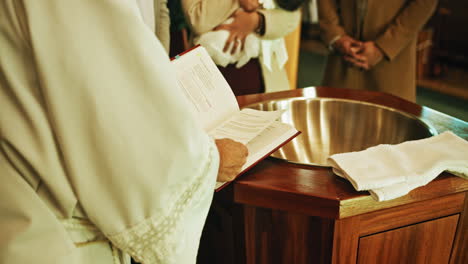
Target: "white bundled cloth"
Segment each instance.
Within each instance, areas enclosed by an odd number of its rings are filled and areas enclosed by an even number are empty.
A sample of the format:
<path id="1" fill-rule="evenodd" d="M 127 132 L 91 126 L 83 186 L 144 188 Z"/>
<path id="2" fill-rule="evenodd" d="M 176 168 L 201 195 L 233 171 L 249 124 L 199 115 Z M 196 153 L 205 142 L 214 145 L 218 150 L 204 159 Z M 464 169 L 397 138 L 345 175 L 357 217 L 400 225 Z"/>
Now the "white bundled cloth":
<path id="1" fill-rule="evenodd" d="M 426 185 L 444 171 L 448 171 L 453 174 L 468 179 L 468 142 L 449 131 L 426 139 L 410 141 L 395 145 L 379 145 L 362 151 L 330 155 L 329 162 L 333 169 L 334 173 L 349 180 L 357 191 L 368 190 L 375 200 L 380 201 L 390 200 L 405 195 L 415 188 Z"/>
<path id="2" fill-rule="evenodd" d="M 230 33 L 228 30 L 218 30 L 204 33 L 194 39 L 194 43 L 203 46 L 215 63 L 217 65 L 224 67 L 235 63 L 237 68 L 240 68 L 246 64 L 250 59 L 257 58 L 265 65 L 268 70 L 272 71 L 272 57 L 276 55 L 276 60 L 278 64 L 278 68 L 282 69 L 287 61 L 288 57 L 286 46 L 283 38 L 271 40 L 262 40 L 253 32 L 246 37 L 243 50 L 242 51 L 240 45 L 238 45 L 233 55 L 229 52 L 222 52 Z M 265 9 L 274 9 L 276 6 L 273 0 L 261 0 L 260 2 Z M 222 24 L 229 24 L 233 22 L 233 18 L 229 18 Z M 231 51 L 233 42 L 227 50 Z"/>
<path id="3" fill-rule="evenodd" d="M 217 65 L 224 67 L 230 64 L 236 63 L 236 67 L 240 68 L 246 64 L 250 59 L 259 57 L 260 49 L 260 39 L 254 34 L 250 34 L 246 37 L 243 50 L 241 50 L 241 45 L 238 45 L 234 54 L 230 52 L 233 44 L 232 42 L 228 52 L 224 52 L 223 49 L 230 33 L 228 30 L 219 30 L 217 31 L 210 31 L 201 35 L 194 39 L 195 44 L 199 44 L 205 48 L 210 56 Z M 233 22 L 233 18 L 230 18 L 222 24 L 229 24 Z"/>

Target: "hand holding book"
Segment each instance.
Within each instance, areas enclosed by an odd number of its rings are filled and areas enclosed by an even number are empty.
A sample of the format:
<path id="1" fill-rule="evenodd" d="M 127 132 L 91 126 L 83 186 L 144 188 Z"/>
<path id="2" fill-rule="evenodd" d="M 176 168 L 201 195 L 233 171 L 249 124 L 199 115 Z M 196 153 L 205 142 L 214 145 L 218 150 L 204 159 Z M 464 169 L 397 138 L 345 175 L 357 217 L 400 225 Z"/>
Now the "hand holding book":
<path id="1" fill-rule="evenodd" d="M 248 151 L 247 147 L 243 144 L 228 138 L 224 138 L 222 139 L 217 139 L 215 142 L 217 146 L 219 152 L 220 158 L 220 163 L 218 173 L 217 181 L 222 182 L 232 181 L 241 171 L 241 169 L 245 163 L 248 155 Z"/>

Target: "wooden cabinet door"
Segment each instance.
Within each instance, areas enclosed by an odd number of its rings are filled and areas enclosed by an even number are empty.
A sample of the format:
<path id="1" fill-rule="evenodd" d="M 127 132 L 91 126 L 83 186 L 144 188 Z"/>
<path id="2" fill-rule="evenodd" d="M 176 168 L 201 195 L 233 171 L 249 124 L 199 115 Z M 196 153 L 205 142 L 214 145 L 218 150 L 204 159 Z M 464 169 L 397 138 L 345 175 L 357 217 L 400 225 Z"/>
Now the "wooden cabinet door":
<path id="1" fill-rule="evenodd" d="M 359 238 L 358 261 L 359 264 L 408 263 L 414 264 L 425 263 L 432 263 L 436 264 L 449 263 L 450 255 L 458 221 L 459 214 L 404 227 Z"/>

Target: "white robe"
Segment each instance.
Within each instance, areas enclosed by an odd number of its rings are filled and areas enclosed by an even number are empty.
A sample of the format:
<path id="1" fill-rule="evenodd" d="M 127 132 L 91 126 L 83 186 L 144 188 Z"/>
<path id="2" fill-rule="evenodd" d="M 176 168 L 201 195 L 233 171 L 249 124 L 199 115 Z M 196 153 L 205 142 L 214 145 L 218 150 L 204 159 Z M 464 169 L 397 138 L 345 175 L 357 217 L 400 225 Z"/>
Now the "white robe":
<path id="1" fill-rule="evenodd" d="M 128 263 L 127 253 L 142 263 L 194 263 L 201 232 L 211 201 L 219 163 L 216 147 L 185 107 L 188 103 L 176 82 L 173 69 L 162 46 L 153 33 L 144 23 L 135 0 L 1 0 L 0 5 L 0 263 Z"/>

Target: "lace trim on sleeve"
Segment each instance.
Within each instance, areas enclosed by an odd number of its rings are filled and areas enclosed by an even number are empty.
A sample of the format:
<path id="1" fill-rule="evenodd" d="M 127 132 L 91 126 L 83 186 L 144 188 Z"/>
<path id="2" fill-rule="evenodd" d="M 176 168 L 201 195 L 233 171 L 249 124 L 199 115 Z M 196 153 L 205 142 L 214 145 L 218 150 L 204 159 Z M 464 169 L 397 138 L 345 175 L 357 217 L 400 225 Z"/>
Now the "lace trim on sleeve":
<path id="1" fill-rule="evenodd" d="M 206 175 L 212 170 L 214 153 L 215 149 L 211 146 L 207 164 L 198 176 L 179 197 L 172 209 L 169 210 L 167 215 L 163 216 L 154 216 L 127 230 L 118 234 L 109 236 L 109 240 L 119 248 L 130 255 L 137 261 L 143 263 L 174 263 L 172 257 L 177 253 L 177 248 L 184 238 L 179 235 L 184 232 L 184 227 L 179 224 L 181 216 L 190 204 L 199 198 L 206 189 L 214 191 L 214 178 L 212 182 L 205 180 Z"/>

